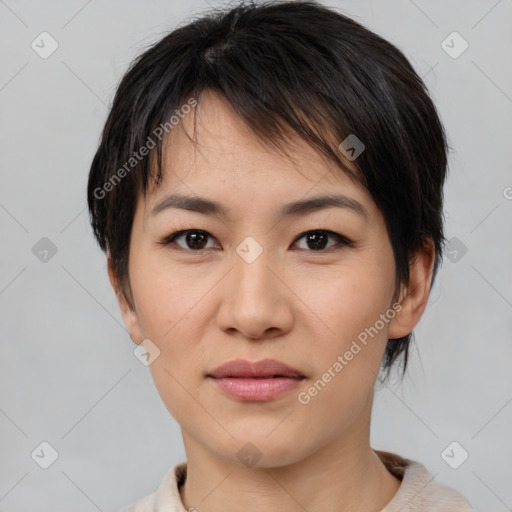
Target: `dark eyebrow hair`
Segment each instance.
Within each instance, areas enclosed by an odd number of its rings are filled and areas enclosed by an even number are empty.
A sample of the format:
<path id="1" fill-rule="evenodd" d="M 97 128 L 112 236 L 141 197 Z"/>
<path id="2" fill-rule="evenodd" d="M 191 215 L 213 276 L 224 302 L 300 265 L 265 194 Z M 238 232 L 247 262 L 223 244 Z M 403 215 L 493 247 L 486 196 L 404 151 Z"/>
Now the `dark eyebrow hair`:
<path id="1" fill-rule="evenodd" d="M 326 195 L 308 199 L 304 199 L 283 205 L 279 211 L 280 217 L 305 215 L 328 207 L 337 207 L 349 209 L 362 216 L 368 221 L 370 216 L 366 208 L 359 202 L 351 198 L 344 195 Z M 153 208 L 150 215 L 154 216 L 164 210 L 171 208 L 183 209 L 209 215 L 218 215 L 228 218 L 230 213 L 223 205 L 213 200 L 197 197 L 175 194 L 171 194 L 166 197 Z"/>

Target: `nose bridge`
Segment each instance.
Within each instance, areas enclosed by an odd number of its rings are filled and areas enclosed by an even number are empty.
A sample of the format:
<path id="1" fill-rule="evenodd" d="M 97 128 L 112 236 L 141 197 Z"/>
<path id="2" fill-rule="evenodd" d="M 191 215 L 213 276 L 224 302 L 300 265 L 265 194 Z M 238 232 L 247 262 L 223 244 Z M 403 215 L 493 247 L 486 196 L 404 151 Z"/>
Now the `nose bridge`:
<path id="1" fill-rule="evenodd" d="M 275 283 L 270 282 L 273 278 L 272 273 L 268 267 L 271 266 L 272 253 L 269 249 L 264 247 L 252 237 L 247 237 L 236 249 L 236 254 L 234 260 L 234 269 L 233 276 L 236 296 L 245 301 L 248 306 L 255 301 L 261 301 L 268 302 L 274 294 Z M 264 307 L 264 304 L 259 304 L 259 307 Z"/>
<path id="2" fill-rule="evenodd" d="M 223 330 L 234 329 L 244 334 L 248 338 L 256 339 L 264 336 L 266 332 L 281 332 L 289 329 L 292 319 L 291 309 L 286 297 L 286 290 L 270 269 L 276 266 L 273 251 L 267 250 L 253 239 L 245 239 L 236 249 L 229 285 L 225 290 L 222 306 L 219 313 L 219 321 Z"/>

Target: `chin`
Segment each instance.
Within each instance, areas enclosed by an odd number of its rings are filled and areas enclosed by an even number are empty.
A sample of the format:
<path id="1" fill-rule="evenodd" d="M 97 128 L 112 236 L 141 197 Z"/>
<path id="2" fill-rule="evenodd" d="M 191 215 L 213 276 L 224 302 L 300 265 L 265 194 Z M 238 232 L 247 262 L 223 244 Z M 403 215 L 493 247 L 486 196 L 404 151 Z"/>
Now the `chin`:
<path id="1" fill-rule="evenodd" d="M 307 457 L 309 453 L 314 451 L 314 446 L 308 450 L 300 436 L 292 432 L 288 432 L 284 430 L 278 434 L 275 432 L 269 435 L 271 429 L 260 432 L 253 432 L 253 429 L 246 429 L 243 435 L 237 436 L 234 432 L 230 431 L 236 439 L 231 439 L 223 445 L 214 444 L 214 451 L 218 452 L 220 446 L 224 448 L 223 452 L 218 454 L 233 463 L 240 465 L 242 467 L 261 469 L 268 468 L 277 468 L 292 465 Z"/>

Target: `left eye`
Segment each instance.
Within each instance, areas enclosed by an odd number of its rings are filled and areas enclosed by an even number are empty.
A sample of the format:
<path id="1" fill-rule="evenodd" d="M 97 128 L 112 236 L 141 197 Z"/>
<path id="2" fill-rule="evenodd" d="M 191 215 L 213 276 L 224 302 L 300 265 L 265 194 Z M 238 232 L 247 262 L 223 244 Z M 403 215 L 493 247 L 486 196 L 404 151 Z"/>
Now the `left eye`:
<path id="1" fill-rule="evenodd" d="M 338 242 L 338 244 L 343 245 L 351 246 L 354 244 L 345 237 L 336 233 L 330 231 L 322 230 L 316 230 L 312 231 L 309 231 L 299 236 L 296 240 L 296 242 L 304 238 L 309 248 L 313 249 L 313 251 L 320 251 L 329 249 L 335 246 L 337 244 L 333 244 L 329 247 L 325 247 L 326 243 L 329 238 L 335 238 Z"/>
<path id="2" fill-rule="evenodd" d="M 307 246 L 314 251 L 325 251 L 337 245 L 353 247 L 354 243 L 343 236 L 333 232 L 324 230 L 313 230 L 304 233 L 297 237 L 294 243 L 295 245 L 300 239 L 305 239 Z M 214 239 L 208 232 L 200 230 L 184 230 L 173 233 L 158 243 L 165 246 L 173 244 L 177 245 L 183 249 L 190 249 L 195 252 L 207 249 L 207 243 L 209 238 Z M 329 238 L 333 238 L 337 240 L 337 244 L 335 243 L 327 247 L 326 244 Z M 184 236 L 185 246 L 175 242 Z M 304 249 L 302 246 L 298 249 Z"/>

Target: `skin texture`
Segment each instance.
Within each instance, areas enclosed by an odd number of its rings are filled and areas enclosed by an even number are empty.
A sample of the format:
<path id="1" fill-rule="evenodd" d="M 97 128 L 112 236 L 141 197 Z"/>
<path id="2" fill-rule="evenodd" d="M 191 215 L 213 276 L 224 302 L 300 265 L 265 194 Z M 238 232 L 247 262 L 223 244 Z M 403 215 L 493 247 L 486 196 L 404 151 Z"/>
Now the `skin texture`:
<path id="1" fill-rule="evenodd" d="M 411 268 L 411 282 L 400 290 L 401 309 L 324 388 L 305 405 L 298 402 L 297 393 L 307 390 L 348 350 L 353 340 L 392 306 L 395 275 L 393 252 L 382 215 L 368 193 L 304 142 L 294 139 L 291 160 L 259 142 L 220 95 L 206 92 L 197 107 L 197 147 L 192 144 L 182 128 L 193 134 L 193 113 L 184 118 L 168 139 L 163 183 L 138 200 L 129 252 L 129 275 L 135 306 L 132 311 L 122 296 L 109 260 L 109 274 L 127 327 L 135 344 L 149 338 L 162 352 L 150 367 L 155 385 L 168 410 L 181 426 L 189 471 L 181 493 L 186 508 L 194 507 L 202 512 L 246 510 L 379 511 L 392 499 L 400 484 L 386 469 L 369 444 L 370 421 L 375 381 L 388 338 L 398 338 L 411 332 L 424 311 L 430 289 L 434 250 L 430 243 L 420 252 Z M 243 402 L 226 396 L 205 375 L 224 362 L 237 358 L 252 360 L 275 358 L 301 371 L 306 377 L 298 389 L 266 402 Z M 346 208 L 330 207 L 303 216 L 279 217 L 278 210 L 285 203 L 325 194 L 341 193 L 360 202 L 368 212 L 368 219 Z M 229 217 L 170 208 L 152 216 L 150 210 L 168 194 L 176 192 L 218 201 L 230 211 Z M 319 251 L 300 234 L 321 229 L 341 234 L 355 244 L 350 248 L 331 235 Z M 157 243 L 174 232 L 188 229 L 208 232 L 199 251 L 182 236 L 167 246 Z M 235 252 L 240 243 L 251 235 L 264 250 L 254 262 L 248 263 Z M 236 455 L 250 441 L 262 455 L 256 465 L 247 468 Z"/>

